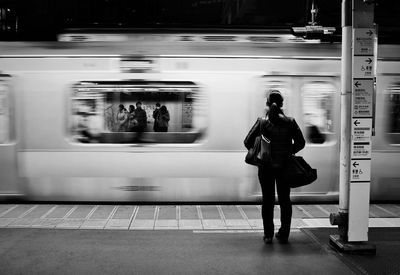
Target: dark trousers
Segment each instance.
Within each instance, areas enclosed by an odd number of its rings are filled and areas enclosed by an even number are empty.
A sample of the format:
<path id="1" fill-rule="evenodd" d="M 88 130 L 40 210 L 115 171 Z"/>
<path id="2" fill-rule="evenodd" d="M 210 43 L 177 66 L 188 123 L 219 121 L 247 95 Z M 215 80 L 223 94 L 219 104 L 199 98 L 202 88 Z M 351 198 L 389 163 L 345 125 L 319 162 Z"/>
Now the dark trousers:
<path id="1" fill-rule="evenodd" d="M 282 180 L 283 170 L 265 167 L 260 167 L 258 173 L 260 183 L 262 192 L 262 214 L 264 231 L 264 235 L 271 238 L 274 234 L 274 225 L 273 221 L 275 200 L 275 181 L 276 183 L 279 203 L 281 211 L 281 227 L 279 231 L 283 237 L 288 237 L 290 233 L 290 229 L 292 213 L 292 206 L 290 198 L 290 186 Z"/>

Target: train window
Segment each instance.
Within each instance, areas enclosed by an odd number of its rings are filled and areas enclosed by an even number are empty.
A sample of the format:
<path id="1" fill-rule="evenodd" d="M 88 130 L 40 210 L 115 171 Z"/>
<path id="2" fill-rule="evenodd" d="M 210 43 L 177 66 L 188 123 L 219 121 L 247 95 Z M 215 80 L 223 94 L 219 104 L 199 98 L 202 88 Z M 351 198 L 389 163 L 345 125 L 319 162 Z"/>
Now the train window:
<path id="1" fill-rule="evenodd" d="M 10 141 L 10 113 L 9 98 L 8 89 L 6 84 L 0 81 L 0 144 L 4 144 Z"/>
<path id="2" fill-rule="evenodd" d="M 190 82 L 159 82 L 131 81 L 129 82 L 98 82 L 80 83 L 74 86 L 71 102 L 70 133 L 74 141 L 84 143 L 192 143 L 197 141 L 204 133 L 206 126 L 206 120 L 201 95 L 197 86 Z"/>
<path id="3" fill-rule="evenodd" d="M 388 104 L 388 110 L 387 108 L 388 116 L 387 135 L 389 139 L 392 144 L 400 144 L 400 82 L 392 84 L 387 90 Z"/>
<path id="4" fill-rule="evenodd" d="M 331 83 L 323 81 L 312 81 L 314 82 L 305 83 L 301 88 L 303 104 L 303 120 L 305 124 L 305 138 L 308 143 L 321 144 L 329 140 L 329 136 L 333 134 L 333 107 L 335 91 L 335 87 Z"/>

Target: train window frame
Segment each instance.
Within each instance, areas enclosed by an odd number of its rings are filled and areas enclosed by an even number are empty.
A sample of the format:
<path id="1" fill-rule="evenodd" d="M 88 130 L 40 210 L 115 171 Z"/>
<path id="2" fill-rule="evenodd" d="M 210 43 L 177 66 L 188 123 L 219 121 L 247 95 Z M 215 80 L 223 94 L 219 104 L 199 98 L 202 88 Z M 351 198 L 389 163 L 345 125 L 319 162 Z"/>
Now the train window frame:
<path id="1" fill-rule="evenodd" d="M 304 79 L 300 85 L 301 105 L 301 115 L 303 123 L 305 139 L 307 144 L 315 146 L 321 145 L 325 145 L 331 142 L 335 141 L 335 112 L 334 108 L 336 99 L 337 89 L 336 85 L 331 81 L 327 79 Z M 307 114 L 312 115 L 316 113 L 306 111 L 305 107 L 307 102 L 306 101 L 308 98 L 313 97 L 317 98 L 318 97 L 322 98 L 324 94 L 329 96 L 330 104 L 330 120 L 327 112 L 323 114 L 322 123 L 324 125 L 312 124 L 308 126 L 308 121 L 312 118 L 306 119 Z M 305 88 L 310 85 L 326 85 L 325 91 L 321 91 L 319 88 L 315 93 L 312 89 L 316 89 Z M 308 131 L 311 131 L 312 131 L 310 135 Z M 306 96 L 308 92 L 310 95 Z M 320 129 L 324 126 L 323 130 Z M 313 92 L 316 95 L 312 95 Z M 322 110 L 324 108 L 319 108 Z M 308 130 L 307 127 L 311 129 Z"/>
<path id="2" fill-rule="evenodd" d="M 187 81 L 133 80 L 109 80 L 105 81 L 81 81 L 73 83 L 68 94 L 68 107 L 66 126 L 66 133 L 67 139 L 71 144 L 83 146 L 106 146 L 113 147 L 140 146 L 161 147 L 165 146 L 169 147 L 173 146 L 196 146 L 203 143 L 206 136 L 208 125 L 208 115 L 205 102 L 205 95 L 200 86 L 191 81 Z M 97 107 L 97 112 L 104 112 L 101 114 L 92 114 L 99 116 L 103 115 L 102 130 L 104 131 L 99 134 L 107 134 L 109 138 L 105 138 L 100 142 L 83 142 L 75 138 L 73 125 L 77 122 L 73 117 L 79 113 L 74 111 L 74 101 L 79 89 L 89 91 L 98 90 L 97 94 L 103 93 L 103 108 L 107 103 L 107 94 L 116 93 L 124 93 L 133 95 L 137 92 L 143 94 L 156 92 L 168 97 L 168 94 L 183 98 L 181 114 L 182 125 L 180 127 L 182 131 L 156 132 L 148 125 L 146 131 L 140 132 L 140 139 L 138 138 L 138 132 L 125 132 L 110 131 L 105 123 L 106 118 L 104 114 L 105 109 L 101 110 L 101 106 Z M 185 126 L 183 123 L 185 111 L 189 112 L 190 120 Z M 120 138 L 112 139 L 117 136 L 123 136 L 122 143 Z M 183 106 L 187 102 L 189 102 L 186 107 Z M 148 113 L 147 118 L 152 114 Z"/>
<path id="3" fill-rule="evenodd" d="M 398 97 L 397 101 L 399 102 L 398 106 L 400 109 L 400 80 L 395 80 L 397 81 L 391 81 L 384 91 L 384 96 L 385 106 L 388 106 L 388 108 L 385 108 L 385 113 L 384 117 L 386 117 L 385 129 L 384 133 L 386 138 L 389 142 L 389 144 L 396 147 L 400 146 L 400 128 L 399 126 L 398 132 L 390 132 L 391 128 L 390 124 L 393 122 L 394 117 L 391 112 L 392 108 L 390 104 L 390 97 L 394 95 L 397 95 Z M 398 118 L 400 118 L 400 110 L 398 113 Z M 391 91 L 395 90 L 395 92 Z"/>
<path id="4" fill-rule="evenodd" d="M 0 76 L 0 146 L 5 146 L 11 144 L 15 142 L 13 123 L 14 119 L 13 114 L 13 106 L 12 95 L 11 91 L 10 86 L 7 80 Z"/>

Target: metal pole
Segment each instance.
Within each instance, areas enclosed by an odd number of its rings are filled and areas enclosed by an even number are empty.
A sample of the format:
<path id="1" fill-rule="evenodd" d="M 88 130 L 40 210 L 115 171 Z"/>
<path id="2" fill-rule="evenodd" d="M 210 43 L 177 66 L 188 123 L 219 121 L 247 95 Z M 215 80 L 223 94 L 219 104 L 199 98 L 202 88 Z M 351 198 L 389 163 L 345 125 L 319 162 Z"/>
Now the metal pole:
<path id="1" fill-rule="evenodd" d="M 340 195 L 339 208 L 341 212 L 347 213 L 348 209 L 349 176 L 349 168 L 350 142 L 351 118 L 352 72 L 352 53 L 351 48 L 352 44 L 351 7 L 351 0 L 343 0 L 342 5 L 342 51 L 341 74 L 341 132 L 340 155 Z"/>
<path id="2" fill-rule="evenodd" d="M 350 134 L 351 128 L 351 111 L 352 89 L 352 12 L 352 0 L 342 0 L 342 50 L 341 73 L 341 127 L 340 158 L 339 201 L 339 215 L 335 217 L 331 216 L 331 222 L 339 226 L 339 233 L 341 238 L 346 241 L 347 239 L 348 218 L 349 196 L 349 184 L 350 172 L 349 168 L 350 160 L 350 150 L 351 138 Z M 337 221 L 336 222 L 332 222 L 336 217 Z"/>

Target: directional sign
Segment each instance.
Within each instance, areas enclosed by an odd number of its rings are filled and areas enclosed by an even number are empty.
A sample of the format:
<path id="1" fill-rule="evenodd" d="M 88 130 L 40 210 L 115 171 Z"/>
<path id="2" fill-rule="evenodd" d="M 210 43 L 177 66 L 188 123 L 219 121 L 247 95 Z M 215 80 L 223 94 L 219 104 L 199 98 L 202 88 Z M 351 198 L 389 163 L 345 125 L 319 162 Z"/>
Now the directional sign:
<path id="1" fill-rule="evenodd" d="M 354 55 L 373 55 L 374 53 L 374 49 L 375 29 L 373 28 L 355 28 L 353 33 L 354 37 Z"/>
<path id="2" fill-rule="evenodd" d="M 372 117 L 373 113 L 373 94 L 374 84 L 373 79 L 353 79 L 353 116 L 358 117 Z"/>
<path id="3" fill-rule="evenodd" d="M 354 56 L 353 67 L 353 77 L 356 78 L 373 78 L 374 76 L 374 68 L 375 64 L 373 56 Z"/>
<path id="4" fill-rule="evenodd" d="M 369 142 L 371 141 L 372 129 L 372 119 L 370 118 L 364 118 L 358 119 L 360 118 L 354 119 L 353 117 L 352 122 L 352 142 Z"/>
<path id="5" fill-rule="evenodd" d="M 370 160 L 351 160 L 351 168 L 350 166 L 351 174 L 351 178 L 350 180 L 354 182 L 365 181 L 370 181 Z"/>
<path id="6" fill-rule="evenodd" d="M 363 159 L 370 159 L 371 157 L 371 146 L 370 142 L 367 142 L 363 143 L 353 143 L 352 145 L 351 156 L 352 158 Z"/>

